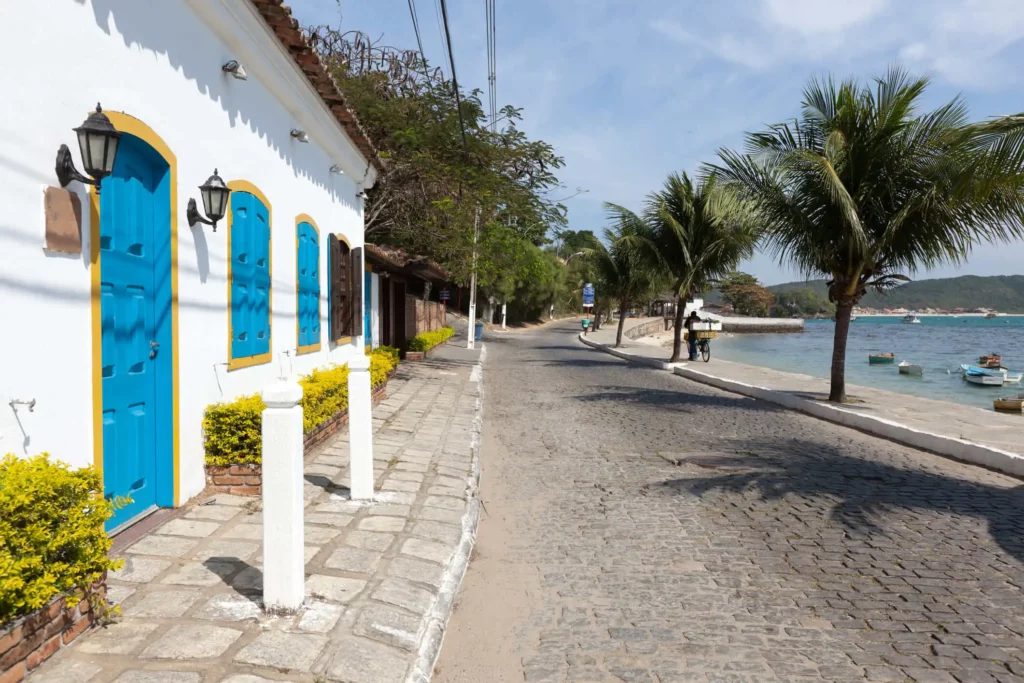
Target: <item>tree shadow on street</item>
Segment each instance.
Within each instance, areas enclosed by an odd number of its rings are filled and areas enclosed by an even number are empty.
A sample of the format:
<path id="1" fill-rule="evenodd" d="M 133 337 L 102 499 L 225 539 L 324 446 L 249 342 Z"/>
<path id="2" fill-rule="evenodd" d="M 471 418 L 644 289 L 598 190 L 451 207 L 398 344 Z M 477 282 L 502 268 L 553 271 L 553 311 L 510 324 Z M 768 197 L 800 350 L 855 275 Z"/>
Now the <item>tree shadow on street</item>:
<path id="1" fill-rule="evenodd" d="M 704 409 L 735 408 L 772 412 L 780 410 L 776 405 L 730 394 L 717 395 L 692 393 L 684 390 L 663 390 L 646 387 L 641 388 L 622 386 L 601 386 L 602 391 L 574 396 L 576 400 L 587 403 L 610 403 L 639 405 L 643 407 L 675 412 L 698 412 Z"/>
<path id="2" fill-rule="evenodd" d="M 891 535 L 892 528 L 883 528 L 884 515 L 901 512 L 922 513 L 934 512 L 986 520 L 991 537 L 1001 548 L 1019 561 L 1024 561 L 1024 485 L 1009 477 L 987 473 L 982 476 L 990 482 L 974 481 L 915 466 L 918 462 L 907 460 L 907 466 L 850 456 L 831 446 L 800 439 L 768 441 L 731 442 L 727 466 L 703 465 L 723 472 L 712 476 L 663 481 L 664 487 L 702 497 L 716 491 L 743 495 L 755 492 L 765 501 L 779 500 L 789 495 L 816 500 L 819 507 L 828 508 L 828 520 L 841 525 L 853 535 Z M 921 523 L 933 537 L 934 544 L 957 543 L 962 534 L 954 522 Z M 894 535 L 901 536 L 902 525 Z"/>

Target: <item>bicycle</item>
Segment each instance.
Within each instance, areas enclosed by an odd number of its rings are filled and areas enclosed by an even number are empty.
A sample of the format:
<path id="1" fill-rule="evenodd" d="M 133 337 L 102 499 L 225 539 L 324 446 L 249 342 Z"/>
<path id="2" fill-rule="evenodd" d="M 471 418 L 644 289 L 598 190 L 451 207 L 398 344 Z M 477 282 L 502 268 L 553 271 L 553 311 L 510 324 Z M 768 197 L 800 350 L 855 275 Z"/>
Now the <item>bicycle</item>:
<path id="1" fill-rule="evenodd" d="M 696 347 L 704 362 L 709 362 L 711 357 L 710 340 L 716 337 L 717 333 L 712 328 L 713 320 L 701 321 L 707 323 L 707 330 L 693 330 L 697 336 Z"/>

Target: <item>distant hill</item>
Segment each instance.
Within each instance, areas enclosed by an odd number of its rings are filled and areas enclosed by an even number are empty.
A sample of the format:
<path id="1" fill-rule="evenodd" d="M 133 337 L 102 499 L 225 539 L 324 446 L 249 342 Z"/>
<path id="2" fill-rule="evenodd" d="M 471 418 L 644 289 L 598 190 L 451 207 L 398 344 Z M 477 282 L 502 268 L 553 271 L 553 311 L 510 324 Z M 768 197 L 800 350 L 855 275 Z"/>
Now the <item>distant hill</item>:
<path id="1" fill-rule="evenodd" d="M 883 295 L 870 291 L 858 305 L 874 308 L 906 308 L 912 310 L 928 308 L 950 309 L 957 308 L 973 309 L 981 307 L 994 309 L 1006 313 L 1024 313 L 1024 275 L 1006 276 L 967 276 L 919 280 L 904 284 Z M 827 288 L 823 280 L 792 282 L 767 287 L 770 291 L 777 294 L 791 291 L 809 290 L 822 297 L 827 297 Z"/>

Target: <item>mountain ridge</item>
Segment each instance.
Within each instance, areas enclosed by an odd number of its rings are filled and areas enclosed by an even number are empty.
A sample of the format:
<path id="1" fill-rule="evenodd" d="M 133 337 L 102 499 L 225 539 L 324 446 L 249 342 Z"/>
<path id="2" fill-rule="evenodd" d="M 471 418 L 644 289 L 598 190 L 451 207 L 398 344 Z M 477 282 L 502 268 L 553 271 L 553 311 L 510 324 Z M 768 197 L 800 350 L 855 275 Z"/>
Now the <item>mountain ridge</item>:
<path id="1" fill-rule="evenodd" d="M 957 308 L 971 309 L 988 308 L 1007 313 L 1024 313 L 1024 275 L 977 276 L 967 275 L 951 278 L 939 278 L 913 281 L 899 286 L 883 294 L 871 290 L 867 293 L 857 306 L 872 308 L 906 308 L 912 310 L 931 308 L 950 310 Z M 821 297 L 827 297 L 827 288 L 824 280 L 811 280 L 777 284 L 766 288 L 775 295 L 796 291 L 811 291 Z"/>

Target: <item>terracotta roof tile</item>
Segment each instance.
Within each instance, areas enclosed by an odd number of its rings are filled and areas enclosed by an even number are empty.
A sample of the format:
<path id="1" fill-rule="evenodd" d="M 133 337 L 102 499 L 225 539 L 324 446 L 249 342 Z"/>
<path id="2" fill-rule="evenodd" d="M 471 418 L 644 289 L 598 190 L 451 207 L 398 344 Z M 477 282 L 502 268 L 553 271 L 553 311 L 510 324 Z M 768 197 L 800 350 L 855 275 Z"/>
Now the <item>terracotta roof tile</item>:
<path id="1" fill-rule="evenodd" d="M 249 0 L 253 5 L 290 55 L 342 127 L 365 158 L 379 170 L 383 170 L 383 161 L 374 145 L 360 124 L 354 112 L 348 107 L 344 96 L 318 54 L 309 44 L 298 23 L 291 14 L 291 9 L 280 0 Z"/>

